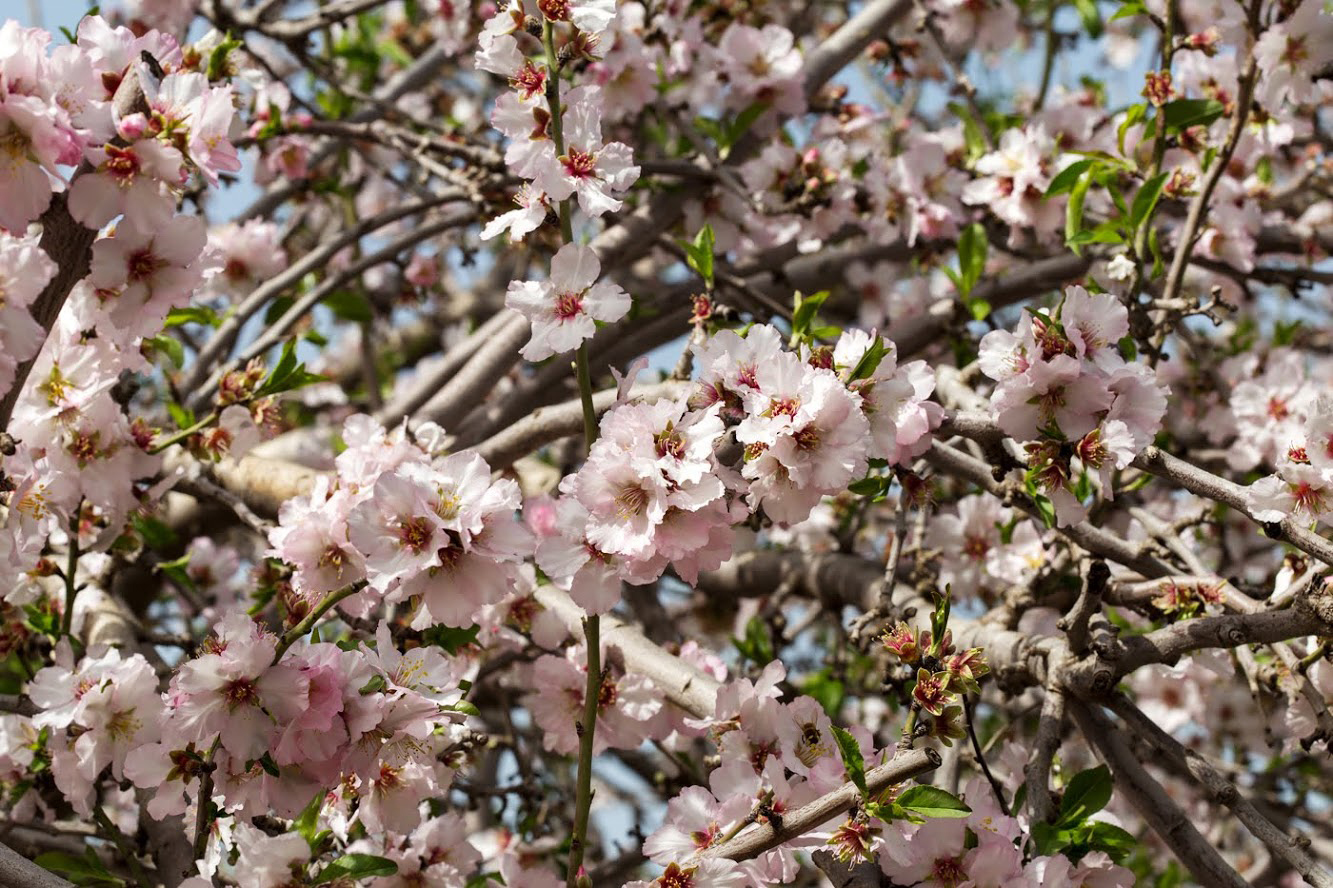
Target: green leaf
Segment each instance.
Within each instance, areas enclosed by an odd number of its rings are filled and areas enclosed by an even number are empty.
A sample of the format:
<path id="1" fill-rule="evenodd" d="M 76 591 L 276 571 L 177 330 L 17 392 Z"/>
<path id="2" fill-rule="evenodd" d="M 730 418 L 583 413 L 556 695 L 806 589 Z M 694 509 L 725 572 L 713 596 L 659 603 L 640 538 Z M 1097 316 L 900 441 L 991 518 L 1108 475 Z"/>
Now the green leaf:
<path id="1" fill-rule="evenodd" d="M 292 824 L 295 831 L 306 839 L 311 848 L 312 852 L 318 847 L 317 839 L 319 835 L 318 824 L 318 816 L 326 796 L 324 791 L 320 790 Z"/>
<path id="2" fill-rule="evenodd" d="M 683 244 L 687 257 L 687 265 L 702 277 L 710 289 L 714 287 L 714 273 L 715 239 L 711 225 L 705 225 L 696 236 L 693 242 Z"/>
<path id="3" fill-rule="evenodd" d="M 884 490 L 885 484 L 887 479 L 881 476 L 870 476 L 853 482 L 848 485 L 848 490 L 853 493 L 862 496 L 875 496 Z"/>
<path id="4" fill-rule="evenodd" d="M 1092 183 L 1094 169 L 1090 167 L 1079 176 L 1071 191 L 1067 206 L 1065 235 L 1067 244 L 1074 247 L 1074 252 L 1078 253 L 1075 238 L 1081 233 L 1085 198 Z"/>
<path id="5" fill-rule="evenodd" d="M 487 888 L 488 885 L 493 885 L 505 886 L 507 883 L 499 872 L 490 872 L 488 873 L 480 873 L 470 878 L 466 884 L 465 888 Z"/>
<path id="6" fill-rule="evenodd" d="M 1103 30 L 1103 22 L 1095 0 L 1074 0 L 1074 5 L 1080 17 L 1085 31 L 1094 39 L 1100 37 Z"/>
<path id="7" fill-rule="evenodd" d="M 1147 10 L 1142 0 L 1124 0 L 1119 10 L 1111 17 L 1111 21 L 1116 21 L 1120 19 L 1146 14 Z"/>
<path id="8" fill-rule="evenodd" d="M 1031 493 L 1030 497 L 1035 505 L 1044 524 L 1047 529 L 1055 528 L 1055 511 L 1052 501 L 1046 496 L 1036 493 Z"/>
<path id="9" fill-rule="evenodd" d="M 1150 220 L 1160 197 L 1164 186 L 1169 177 L 1170 173 L 1160 173 L 1144 183 L 1135 196 L 1130 210 L 1129 225 L 1131 231 L 1137 231 L 1142 224 Z"/>
<path id="10" fill-rule="evenodd" d="M 278 362 L 255 394 L 257 398 L 292 390 L 317 382 L 324 381 L 324 377 L 306 371 L 303 363 L 297 363 L 295 356 L 295 340 L 287 340 Z"/>
<path id="11" fill-rule="evenodd" d="M 1113 781 L 1108 766 L 1101 765 L 1081 772 L 1074 776 L 1065 790 L 1062 798 L 1058 825 L 1069 827 L 1080 824 L 1093 814 L 1101 810 L 1111 799 L 1113 788 Z"/>
<path id="12" fill-rule="evenodd" d="M 766 623 L 758 617 L 753 617 L 748 621 L 744 638 L 732 638 L 733 643 L 742 656 L 760 666 L 766 665 L 774 659 L 776 654 Z"/>
<path id="13" fill-rule="evenodd" d="M 1047 198 L 1069 192 L 1075 185 L 1084 172 L 1099 161 L 1095 158 L 1084 158 L 1074 162 L 1059 172 L 1051 181 L 1044 195 Z"/>
<path id="14" fill-rule="evenodd" d="M 171 527 L 155 517 L 140 514 L 131 517 L 131 523 L 135 530 L 149 547 L 160 550 L 170 547 L 176 542 L 177 536 Z"/>
<path id="15" fill-rule="evenodd" d="M 844 683 L 835 677 L 831 670 L 826 668 L 810 675 L 801 686 L 801 691 L 818 702 L 831 719 L 835 718 L 846 696 Z"/>
<path id="16" fill-rule="evenodd" d="M 722 132 L 722 138 L 719 143 L 721 149 L 720 156 L 725 159 L 730 150 L 749 130 L 758 119 L 769 107 L 769 103 L 760 101 L 752 104 L 740 113 Z"/>
<path id="17" fill-rule="evenodd" d="M 1143 120 L 1147 112 L 1148 103 L 1144 102 L 1133 105 L 1126 109 L 1125 116 L 1117 130 L 1117 140 L 1118 150 L 1121 155 L 1125 155 L 1125 139 L 1127 131 L 1133 126 Z"/>
<path id="18" fill-rule="evenodd" d="M 111 873 L 91 849 L 87 849 L 82 856 L 60 851 L 53 851 L 40 854 L 32 861 L 40 867 L 65 876 L 79 885 L 94 886 L 125 886 L 125 882 Z"/>
<path id="19" fill-rule="evenodd" d="M 216 45 L 210 54 L 206 68 L 206 76 L 208 81 L 212 82 L 222 79 L 226 72 L 226 61 L 229 53 L 242 45 L 241 41 L 234 38 L 228 30 L 223 40 Z"/>
<path id="20" fill-rule="evenodd" d="M 1134 362 L 1137 357 L 1137 345 L 1134 339 L 1130 334 L 1120 339 L 1117 343 L 1122 356 L 1127 362 Z"/>
<path id="21" fill-rule="evenodd" d="M 959 277 L 957 284 L 961 296 L 965 301 L 982 276 L 987 256 L 988 244 L 984 227 L 979 223 L 974 223 L 964 228 L 958 239 Z"/>
<path id="22" fill-rule="evenodd" d="M 397 864 L 390 859 L 368 854 L 353 853 L 339 857 L 318 873 L 310 884 L 317 885 L 341 879 L 358 879 L 376 876 L 390 876 L 396 874 L 398 870 Z"/>
<path id="23" fill-rule="evenodd" d="M 831 292 L 824 290 L 806 297 L 799 290 L 795 294 L 795 309 L 793 314 L 792 327 L 793 337 L 798 340 L 805 338 L 809 335 L 809 330 L 818 309 L 829 296 Z"/>
<path id="24" fill-rule="evenodd" d="M 1080 842 L 1089 846 L 1089 850 L 1106 852 L 1115 862 L 1120 863 L 1139 843 L 1135 836 L 1122 828 L 1111 823 L 1103 821 L 1089 821 L 1084 828 L 1084 833 L 1080 838 Z"/>
<path id="25" fill-rule="evenodd" d="M 1124 236 L 1120 229 L 1120 220 L 1107 220 L 1094 228 L 1081 230 L 1074 236 L 1066 241 L 1069 246 L 1079 246 L 1091 243 L 1120 244 L 1125 242 Z"/>
<path id="26" fill-rule="evenodd" d="M 478 625 L 461 628 L 450 627 L 440 624 L 429 628 L 423 632 L 423 639 L 426 643 L 442 648 L 451 656 L 457 654 L 466 647 L 475 644 L 480 629 Z"/>
<path id="27" fill-rule="evenodd" d="M 968 308 L 974 320 L 983 320 L 992 312 L 992 307 L 990 303 L 983 299 L 972 299 L 968 304 Z"/>
<path id="28" fill-rule="evenodd" d="M 195 590 L 195 582 L 188 572 L 187 568 L 193 554 L 188 552 L 178 558 L 172 560 L 159 562 L 155 565 L 154 570 L 169 577 L 180 586 L 188 590 Z"/>
<path id="29" fill-rule="evenodd" d="M 185 406 L 169 401 L 166 405 L 167 412 L 172 420 L 179 429 L 183 429 L 188 428 L 196 424 L 197 420 L 193 411 Z"/>
<path id="30" fill-rule="evenodd" d="M 182 367 L 184 362 L 184 349 L 182 343 L 174 337 L 164 333 L 143 340 L 143 344 L 152 352 L 159 353 L 167 356 L 173 365 L 178 369 Z"/>
<path id="31" fill-rule="evenodd" d="M 337 318 L 344 320 L 359 323 L 369 323 L 373 318 L 373 309 L 368 299 L 361 293 L 351 290 L 339 290 L 330 294 L 322 300 L 322 304 L 329 308 Z"/>
<path id="32" fill-rule="evenodd" d="M 831 729 L 837 742 L 848 778 L 859 790 L 863 799 L 869 795 L 865 777 L 865 768 L 864 759 L 858 743 L 850 732 L 835 725 L 830 725 Z"/>
<path id="33" fill-rule="evenodd" d="M 963 818 L 971 813 L 971 809 L 960 799 L 943 789 L 929 785 L 917 785 L 906 790 L 895 800 L 902 808 L 925 817 L 936 818 Z"/>
<path id="34" fill-rule="evenodd" d="M 1221 117 L 1225 110 L 1225 105 L 1214 99 L 1179 99 L 1163 104 L 1160 114 L 1168 133 L 1177 133 L 1192 126 L 1209 124 Z"/>
<path id="35" fill-rule="evenodd" d="M 164 322 L 164 326 L 168 328 L 191 323 L 212 327 L 217 327 L 221 321 L 213 310 L 205 306 L 185 306 L 171 310 Z"/>
<path id="36" fill-rule="evenodd" d="M 885 356 L 892 352 L 892 348 L 886 345 L 882 337 L 876 336 L 869 347 L 856 364 L 849 377 L 849 381 L 871 378 Z"/>
<path id="37" fill-rule="evenodd" d="M 967 160 L 971 162 L 987 153 L 989 149 L 986 140 L 984 124 L 976 119 L 969 108 L 964 103 L 955 102 L 947 104 L 948 109 L 962 122 L 965 144 L 967 151 Z"/>

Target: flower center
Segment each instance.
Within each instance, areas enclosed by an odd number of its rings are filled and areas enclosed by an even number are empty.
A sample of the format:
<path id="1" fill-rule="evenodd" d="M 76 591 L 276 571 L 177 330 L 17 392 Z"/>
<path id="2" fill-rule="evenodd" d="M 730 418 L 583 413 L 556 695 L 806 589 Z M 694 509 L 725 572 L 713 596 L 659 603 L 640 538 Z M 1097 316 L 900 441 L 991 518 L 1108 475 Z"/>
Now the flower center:
<path id="1" fill-rule="evenodd" d="M 250 678 L 238 678 L 228 683 L 223 689 L 222 695 L 229 709 L 234 710 L 244 705 L 256 704 L 258 700 L 258 694 L 253 682 Z"/>
<path id="2" fill-rule="evenodd" d="M 935 882 L 942 888 L 955 888 L 968 878 L 967 874 L 958 858 L 942 857 L 935 861 L 932 870 L 932 876 Z"/>
<path id="3" fill-rule="evenodd" d="M 546 70 L 535 65 L 529 60 L 525 65 L 511 80 L 511 86 L 522 94 L 524 99 L 530 99 L 544 90 L 546 81 Z"/>
<path id="4" fill-rule="evenodd" d="M 433 531 L 428 520 L 422 516 L 402 520 L 399 526 L 399 541 L 403 547 L 409 549 L 415 554 L 419 554 L 426 549 L 432 539 Z"/>
<path id="5" fill-rule="evenodd" d="M 104 170 L 123 187 L 132 183 L 140 170 L 140 162 L 133 150 L 108 144 L 104 147 L 108 158 L 104 165 Z"/>
<path id="6" fill-rule="evenodd" d="M 582 313 L 582 293 L 574 292 L 565 292 L 557 295 L 554 313 L 557 319 L 561 321 L 570 321 Z"/>
<path id="7" fill-rule="evenodd" d="M 130 254 L 127 259 L 128 278 L 130 282 L 140 282 L 151 278 L 156 272 L 165 267 L 168 263 L 154 255 L 149 249 L 145 248 Z"/>
<path id="8" fill-rule="evenodd" d="M 573 178 L 578 179 L 594 178 L 596 174 L 595 168 L 597 156 L 592 152 L 585 152 L 575 148 L 569 148 L 563 159 L 563 164 L 568 175 Z"/>

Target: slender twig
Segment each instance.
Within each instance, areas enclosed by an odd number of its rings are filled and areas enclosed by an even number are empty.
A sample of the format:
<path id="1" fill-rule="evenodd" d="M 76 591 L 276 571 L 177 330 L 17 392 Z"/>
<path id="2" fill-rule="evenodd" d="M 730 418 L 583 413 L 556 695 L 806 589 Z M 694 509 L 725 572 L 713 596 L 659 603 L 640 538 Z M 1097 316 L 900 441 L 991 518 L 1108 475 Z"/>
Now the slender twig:
<path id="1" fill-rule="evenodd" d="M 324 614 L 343 600 L 358 593 L 366 587 L 366 581 L 362 580 L 329 593 L 294 627 L 283 635 L 276 648 L 272 663 L 276 664 L 295 641 L 308 634 Z"/>
<path id="2" fill-rule="evenodd" d="M 985 756 L 975 728 L 972 705 L 968 693 L 961 694 L 967 730 L 977 763 L 989 784 L 1002 812 L 1006 816 L 1010 816 L 1011 812 L 1001 784 L 991 771 Z"/>

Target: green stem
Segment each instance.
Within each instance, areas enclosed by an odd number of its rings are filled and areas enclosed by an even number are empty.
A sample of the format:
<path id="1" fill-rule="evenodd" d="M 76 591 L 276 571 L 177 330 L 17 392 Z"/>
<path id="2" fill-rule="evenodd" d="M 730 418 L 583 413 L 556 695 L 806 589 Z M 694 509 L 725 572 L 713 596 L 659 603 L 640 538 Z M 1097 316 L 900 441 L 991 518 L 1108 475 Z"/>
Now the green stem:
<path id="1" fill-rule="evenodd" d="M 546 95 L 550 117 L 551 135 L 557 157 L 564 156 L 565 150 L 559 76 L 559 60 L 554 44 L 554 29 L 551 21 L 544 21 L 542 37 L 548 70 Z M 571 200 L 568 198 L 558 203 L 558 211 L 563 242 L 567 244 L 573 242 Z"/>
<path id="2" fill-rule="evenodd" d="M 195 860 L 202 858 L 206 850 L 209 827 L 209 812 L 214 783 L 213 776 L 215 754 L 220 745 L 220 735 L 214 741 L 205 758 L 205 769 L 201 776 L 196 815 L 196 831 L 193 847 L 193 855 Z"/>
<path id="3" fill-rule="evenodd" d="M 215 422 L 218 418 L 219 414 L 215 411 L 187 428 L 175 433 L 150 447 L 147 452 L 151 455 L 156 455 L 171 446 L 187 439 Z"/>
<path id="4" fill-rule="evenodd" d="M 138 858 L 131 847 L 125 835 L 110 820 L 104 809 L 101 805 L 97 805 L 93 812 L 95 822 L 107 838 L 114 843 L 120 853 L 124 858 L 139 885 L 148 885 L 153 884 L 147 877 Z"/>
<path id="5" fill-rule="evenodd" d="M 566 884 L 567 888 L 576 888 L 584 857 L 587 832 L 592 797 L 591 776 L 595 728 L 602 683 L 600 656 L 600 618 L 594 613 L 584 619 L 583 624 L 587 650 L 587 674 L 583 719 L 575 726 L 580 739 L 574 828 L 568 861 Z"/>
<path id="6" fill-rule="evenodd" d="M 282 636 L 276 648 L 273 663 L 276 664 L 295 641 L 309 633 L 320 618 L 338 603 L 365 588 L 367 581 L 362 580 L 330 593 L 321 600 L 302 621 Z"/>
<path id="7" fill-rule="evenodd" d="M 578 346 L 576 353 L 576 373 L 579 387 L 583 413 L 585 441 L 586 450 L 590 451 L 598 435 L 598 422 L 593 401 L 587 341 Z"/>
<path id="8" fill-rule="evenodd" d="M 587 652 L 587 674 L 583 719 L 576 725 L 580 740 L 578 762 L 575 817 L 567 867 L 566 888 L 577 888 L 583 863 L 592 796 L 592 763 L 597 714 L 602 681 L 600 657 L 600 620 L 597 614 L 587 616 L 583 623 Z M 542 34 L 548 73 L 546 94 L 550 116 L 551 137 L 558 157 L 565 154 L 558 56 L 555 48 L 553 23 L 544 20 Z M 593 403 L 588 351 L 586 341 L 576 351 L 575 369 L 583 412 L 586 450 L 590 451 L 598 433 L 597 418 Z M 559 202 L 558 211 L 562 239 L 566 245 L 574 242 L 572 226 L 572 200 L 568 198 Z"/>
<path id="9" fill-rule="evenodd" d="M 76 584 L 76 574 L 80 551 L 78 530 L 82 501 L 71 520 L 68 532 L 68 552 L 64 578 L 66 590 L 64 611 L 62 615 L 61 635 L 65 637 L 72 636 L 72 623 L 75 600 L 79 589 Z"/>

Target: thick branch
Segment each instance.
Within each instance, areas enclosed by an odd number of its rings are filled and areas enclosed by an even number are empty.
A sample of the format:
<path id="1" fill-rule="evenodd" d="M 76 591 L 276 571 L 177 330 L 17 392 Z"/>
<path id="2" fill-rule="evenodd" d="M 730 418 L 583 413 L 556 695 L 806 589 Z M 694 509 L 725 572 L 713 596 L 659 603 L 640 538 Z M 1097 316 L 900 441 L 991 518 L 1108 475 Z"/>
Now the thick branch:
<path id="1" fill-rule="evenodd" d="M 1098 708 L 1071 699 L 1069 709 L 1084 735 L 1111 769 L 1118 789 L 1200 883 L 1215 888 L 1246 888 L 1246 882 L 1221 856 L 1162 787 L 1146 770 L 1130 750 L 1126 738 Z"/>
<path id="2" fill-rule="evenodd" d="M 0 885 L 4 888 L 75 888 L 71 883 L 38 866 L 21 856 L 4 844 L 0 844 Z"/>
<path id="3" fill-rule="evenodd" d="M 1115 696 L 1108 705 L 1123 719 L 1136 738 L 1151 747 L 1155 754 L 1168 757 L 1195 779 L 1211 798 L 1229 808 L 1251 833 L 1295 870 L 1315 888 L 1333 888 L 1333 876 L 1305 850 L 1306 844 L 1284 833 L 1261 813 L 1237 788 L 1234 782 L 1218 771 L 1199 753 L 1182 745 L 1150 718 L 1122 696 Z"/>

